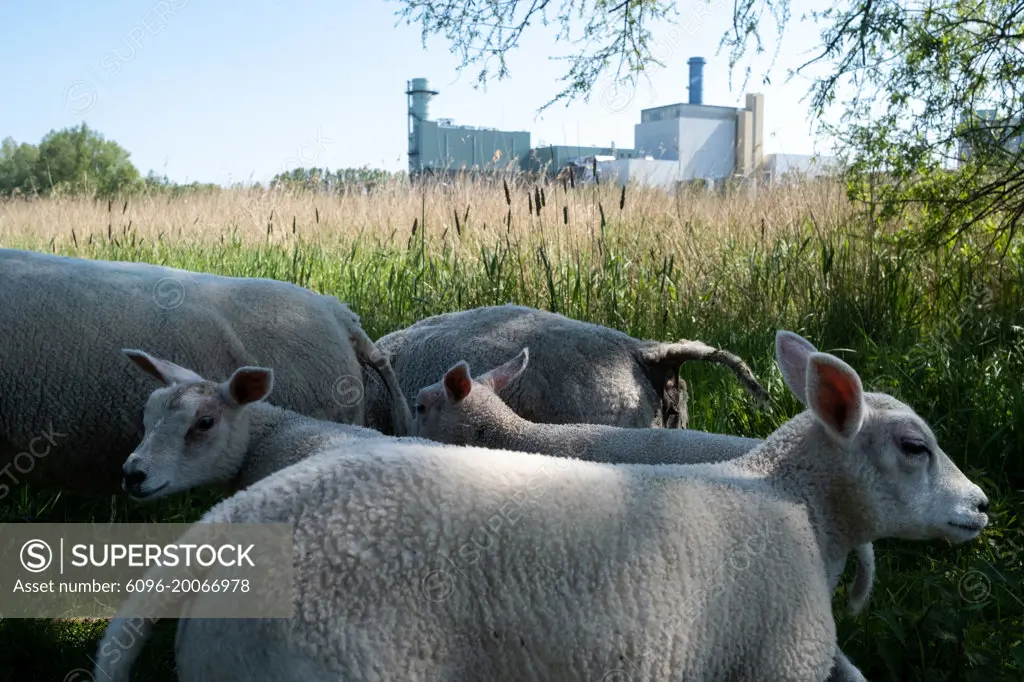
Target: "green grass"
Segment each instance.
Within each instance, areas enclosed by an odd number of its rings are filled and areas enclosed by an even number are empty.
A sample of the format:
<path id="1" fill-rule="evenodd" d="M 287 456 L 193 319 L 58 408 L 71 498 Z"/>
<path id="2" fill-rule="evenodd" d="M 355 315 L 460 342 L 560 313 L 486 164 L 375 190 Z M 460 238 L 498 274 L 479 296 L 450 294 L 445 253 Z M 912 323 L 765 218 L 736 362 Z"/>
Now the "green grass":
<path id="1" fill-rule="evenodd" d="M 877 542 L 878 580 L 866 612 L 855 618 L 845 614 L 845 589 L 835 599 L 841 646 L 870 680 L 987 682 L 1024 679 L 1024 532 L 1018 512 L 1024 499 L 1024 255 L 1019 243 L 1008 244 L 1005 256 L 988 255 L 971 245 L 913 253 L 899 235 L 868 238 L 854 224 L 821 232 L 809 220 L 747 243 L 717 243 L 714 251 L 655 249 L 650 231 L 611 221 L 588 249 L 570 250 L 534 234 L 518 242 L 501 239 L 473 251 L 414 241 L 405 249 L 357 238 L 333 244 L 294 239 L 283 245 L 260 245 L 229 239 L 219 246 L 139 240 L 126 231 L 119 240 L 97 240 L 78 249 L 62 240 L 56 251 L 97 258 L 149 261 L 222 274 L 269 277 L 295 282 L 350 303 L 373 338 L 436 313 L 512 301 L 619 328 L 637 337 L 665 339 L 694 338 L 725 347 L 747 359 L 774 399 L 770 410 L 755 412 L 734 377 L 720 367 L 686 366 L 692 428 L 764 437 L 799 409 L 784 387 L 772 356 L 775 329 L 790 328 L 848 361 L 861 375 L 868 390 L 886 391 L 909 403 L 932 424 L 946 453 L 991 496 L 993 523 L 980 539 L 964 546 L 888 541 Z M 66 676 L 75 668 L 92 669 L 88 659 L 102 633 L 104 622 L 0 620 L 0 681 L 87 679 Z M 184 496 L 153 506 L 45 494 L 22 487 L 0 508 L 0 520 L 71 521 L 174 521 L 195 519 L 214 498 L 212 493 Z M 171 680 L 174 622 L 163 621 L 136 664 L 133 679 L 142 682 Z"/>

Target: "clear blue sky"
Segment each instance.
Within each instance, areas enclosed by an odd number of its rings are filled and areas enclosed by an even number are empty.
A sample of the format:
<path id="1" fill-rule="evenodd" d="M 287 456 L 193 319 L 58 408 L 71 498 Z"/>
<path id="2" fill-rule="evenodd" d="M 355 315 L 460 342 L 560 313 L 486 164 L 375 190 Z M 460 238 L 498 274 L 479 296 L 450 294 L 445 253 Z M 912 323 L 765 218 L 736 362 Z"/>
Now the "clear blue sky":
<path id="1" fill-rule="evenodd" d="M 667 65 L 650 73 L 650 84 L 642 83 L 630 103 L 595 92 L 589 104 L 557 105 L 538 118 L 536 110 L 560 89 L 555 79 L 565 64 L 548 60 L 575 48 L 553 42 L 554 28 L 532 27 L 509 59 L 511 78 L 474 90 L 475 69 L 457 73 L 458 61 L 442 38 L 432 38 L 424 51 L 418 26 L 396 25 L 398 4 L 385 0 L 216 0 L 109 0 L 93 3 L 55 1 L 0 4 L 0 63 L 4 64 L 4 104 L 0 109 L 0 136 L 35 143 L 50 130 L 86 123 L 130 150 L 133 162 L 143 174 L 152 169 L 176 181 L 229 182 L 270 179 L 278 171 L 299 165 L 335 168 L 369 165 L 399 171 L 407 166 L 406 80 L 425 76 L 440 93 L 431 103 L 431 118 L 454 118 L 455 123 L 531 131 L 533 144 L 583 144 L 633 146 L 633 128 L 643 108 L 687 100 L 688 57 L 705 56 L 705 104 L 743 105 L 742 72 L 738 68 L 730 91 L 726 55 L 714 56 L 720 37 L 729 28 L 732 1 L 683 0 L 679 5 L 685 26 L 673 39 L 666 28 L 655 33 L 656 49 Z M 814 143 L 804 97 L 808 81 L 803 79 L 784 84 L 786 69 L 802 62 L 817 42 L 817 30 L 795 24 L 809 0 L 794 0 L 794 22 L 767 86 L 760 82 L 771 54 L 758 58 L 746 90 L 765 93 L 765 152 L 810 153 L 829 149 Z M 767 28 L 768 49 L 774 50 L 773 26 Z"/>

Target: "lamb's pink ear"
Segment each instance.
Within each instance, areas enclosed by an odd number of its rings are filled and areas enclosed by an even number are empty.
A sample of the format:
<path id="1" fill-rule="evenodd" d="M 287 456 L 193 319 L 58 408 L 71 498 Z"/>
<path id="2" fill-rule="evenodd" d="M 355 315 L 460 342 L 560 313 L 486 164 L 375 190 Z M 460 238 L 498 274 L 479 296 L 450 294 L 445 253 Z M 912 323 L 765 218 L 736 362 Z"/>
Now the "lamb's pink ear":
<path id="1" fill-rule="evenodd" d="M 445 374 L 443 382 L 447 394 L 452 402 L 459 402 L 469 395 L 472 385 L 468 364 L 464 361 L 460 361 Z"/>
<path id="2" fill-rule="evenodd" d="M 784 381 L 788 388 L 803 405 L 809 406 L 806 393 L 808 360 L 811 354 L 818 351 L 809 341 L 792 332 L 784 330 L 778 330 L 776 334 L 776 352 L 777 362 Z"/>
<path id="3" fill-rule="evenodd" d="M 228 380 L 221 385 L 222 393 L 232 402 L 237 405 L 243 405 L 265 399 L 270 393 L 273 386 L 273 370 L 266 368 L 245 366 L 236 370 Z"/>
<path id="4" fill-rule="evenodd" d="M 838 437 L 842 440 L 847 440 L 855 436 L 862 426 L 865 409 L 864 405 L 862 383 L 857 373 L 846 363 L 837 357 L 824 353 L 814 353 L 810 356 L 807 368 L 807 379 L 806 392 L 808 399 L 808 406 L 818 419 Z"/>
<path id="5" fill-rule="evenodd" d="M 122 349 L 122 351 L 134 364 L 153 377 L 166 385 L 170 385 L 174 383 L 191 383 L 204 381 L 204 379 L 193 371 L 166 360 L 151 355 L 143 351 L 135 349 Z"/>
<path id="6" fill-rule="evenodd" d="M 510 383 L 521 375 L 526 369 L 529 359 L 529 354 L 528 347 L 524 347 L 517 356 L 503 364 L 492 369 L 483 375 L 477 378 L 477 381 L 488 386 L 492 390 L 497 393 Z"/>

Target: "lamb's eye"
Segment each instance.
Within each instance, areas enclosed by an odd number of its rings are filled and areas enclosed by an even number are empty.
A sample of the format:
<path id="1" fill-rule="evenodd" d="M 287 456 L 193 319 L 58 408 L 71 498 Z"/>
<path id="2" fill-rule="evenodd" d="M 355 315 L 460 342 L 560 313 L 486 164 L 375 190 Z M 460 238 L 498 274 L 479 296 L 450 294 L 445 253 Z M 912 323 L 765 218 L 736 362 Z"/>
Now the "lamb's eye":
<path id="1" fill-rule="evenodd" d="M 424 404 L 417 404 L 416 409 L 417 413 L 421 414 L 426 412 L 426 408 Z"/>
<path id="2" fill-rule="evenodd" d="M 204 416 L 197 420 L 194 427 L 197 431 L 207 431 L 214 426 L 215 422 L 214 418 L 211 416 Z"/>
<path id="3" fill-rule="evenodd" d="M 926 444 L 921 440 L 909 438 L 905 438 L 900 440 L 900 448 L 907 456 L 927 455 L 931 453 Z"/>

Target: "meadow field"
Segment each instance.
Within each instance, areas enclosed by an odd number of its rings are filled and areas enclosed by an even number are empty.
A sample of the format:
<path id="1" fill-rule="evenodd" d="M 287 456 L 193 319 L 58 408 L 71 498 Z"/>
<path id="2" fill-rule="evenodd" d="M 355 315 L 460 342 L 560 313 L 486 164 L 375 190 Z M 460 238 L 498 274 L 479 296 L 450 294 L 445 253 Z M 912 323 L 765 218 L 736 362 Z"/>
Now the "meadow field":
<path id="1" fill-rule="evenodd" d="M 934 426 L 940 444 L 962 470 L 990 494 L 992 523 L 979 539 L 962 546 L 887 540 L 876 543 L 878 578 L 869 606 L 857 618 L 847 615 L 843 587 L 834 600 L 842 647 L 870 681 L 987 682 L 1024 679 L 1024 532 L 1019 511 L 1024 500 L 1024 253 L 1020 237 L 997 239 L 980 231 L 955 244 L 923 248 L 913 240 L 914 222 L 870 222 L 849 202 L 843 185 L 825 181 L 715 193 L 692 189 L 672 196 L 653 190 L 553 183 L 538 185 L 515 179 L 507 184 L 465 180 L 421 185 L 383 184 L 367 194 L 327 195 L 301 191 L 234 190 L 173 196 L 158 194 L 108 202 L 73 197 L 0 202 L 0 245 L 103 259 L 143 261 L 229 275 L 270 277 L 290 281 L 348 302 L 373 339 L 437 313 L 512 301 L 615 327 L 637 337 L 667 340 L 690 338 L 727 348 L 745 358 L 772 396 L 770 408 L 758 412 L 731 373 L 718 366 L 685 365 L 692 428 L 763 438 L 801 408 L 782 383 L 773 355 L 775 330 L 791 329 L 848 361 L 861 375 L 868 390 L 890 392 L 911 405 Z M 74 682 L 91 681 L 91 656 L 106 621 L 36 621 L 0 619 L 0 681 L 48 680 Z M 55 494 L 20 485 L 0 503 L 0 522 L 191 521 L 217 497 L 212 490 L 149 505 Z M 172 681 L 174 621 L 162 621 L 135 667 L 134 681 Z"/>

